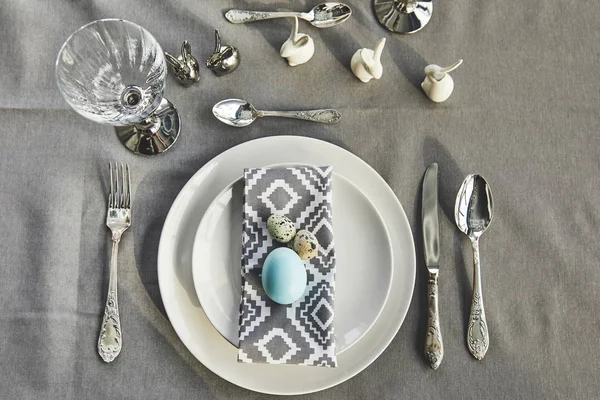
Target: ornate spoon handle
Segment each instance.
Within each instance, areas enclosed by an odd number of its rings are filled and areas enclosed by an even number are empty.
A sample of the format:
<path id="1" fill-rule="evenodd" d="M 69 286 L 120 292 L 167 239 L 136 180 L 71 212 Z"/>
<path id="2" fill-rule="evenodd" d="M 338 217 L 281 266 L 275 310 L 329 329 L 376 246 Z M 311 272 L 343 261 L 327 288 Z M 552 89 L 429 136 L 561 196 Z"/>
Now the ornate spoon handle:
<path id="1" fill-rule="evenodd" d="M 434 370 L 438 368 L 443 358 L 444 354 L 442 337 L 439 320 L 438 297 L 438 272 L 434 273 L 430 273 L 428 281 L 428 324 L 425 343 L 425 354 L 431 366 Z"/>
<path id="2" fill-rule="evenodd" d="M 226 19 L 232 23 L 237 24 L 277 18 L 297 17 L 302 19 L 306 19 L 306 14 L 298 12 L 271 12 L 249 11 L 232 9 L 228 11 L 225 15 Z"/>
<path id="3" fill-rule="evenodd" d="M 486 317 L 483 303 L 481 282 L 480 261 L 478 239 L 472 241 L 474 261 L 474 285 L 472 302 L 468 325 L 467 338 L 467 344 L 470 351 L 476 359 L 481 360 L 485 355 L 489 347 L 489 337 Z"/>
<path id="4" fill-rule="evenodd" d="M 113 361 L 120 353 L 122 346 L 122 337 L 120 320 L 119 315 L 117 289 L 117 264 L 118 250 L 120 238 L 113 239 L 112 253 L 111 256 L 109 285 L 107 299 L 102 324 L 98 341 L 98 352 L 104 361 L 108 363 Z"/>
<path id="5" fill-rule="evenodd" d="M 341 118 L 341 114 L 337 110 L 331 109 L 320 109 L 316 110 L 290 111 L 258 111 L 257 114 L 260 117 L 268 116 L 275 117 L 282 117 L 300 119 L 314 122 L 325 123 L 337 123 Z"/>

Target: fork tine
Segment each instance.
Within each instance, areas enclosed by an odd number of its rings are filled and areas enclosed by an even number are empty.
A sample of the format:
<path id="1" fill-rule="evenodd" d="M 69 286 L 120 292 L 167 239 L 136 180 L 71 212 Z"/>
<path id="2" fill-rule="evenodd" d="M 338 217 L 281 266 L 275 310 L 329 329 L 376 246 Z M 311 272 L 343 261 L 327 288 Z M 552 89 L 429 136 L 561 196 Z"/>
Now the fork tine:
<path id="1" fill-rule="evenodd" d="M 126 202 L 125 204 L 126 198 L 126 185 L 125 172 L 125 168 L 123 163 L 121 163 L 121 173 L 122 181 L 120 199 L 121 204 L 121 208 L 125 208 L 126 206 Z"/>
<path id="2" fill-rule="evenodd" d="M 115 169 L 116 185 L 114 197 L 114 207 L 116 208 L 120 208 L 120 192 L 119 171 L 119 167 L 118 163 L 115 163 Z"/>
<path id="3" fill-rule="evenodd" d="M 110 182 L 109 201 L 109 207 L 111 208 L 115 206 L 113 204 L 114 200 L 114 193 L 113 172 L 113 167 L 112 162 L 109 162 L 110 176 Z"/>
<path id="4" fill-rule="evenodd" d="M 128 164 L 125 164 L 127 172 L 127 183 L 126 208 L 130 208 L 131 206 L 131 189 L 130 170 Z"/>

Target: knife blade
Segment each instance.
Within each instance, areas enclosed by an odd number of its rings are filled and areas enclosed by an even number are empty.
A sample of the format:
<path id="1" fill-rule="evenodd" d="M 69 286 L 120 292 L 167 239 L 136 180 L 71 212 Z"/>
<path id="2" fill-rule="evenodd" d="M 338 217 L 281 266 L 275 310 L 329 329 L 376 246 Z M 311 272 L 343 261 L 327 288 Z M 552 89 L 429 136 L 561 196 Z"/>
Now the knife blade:
<path id="1" fill-rule="evenodd" d="M 422 220 L 425 264 L 431 274 L 432 273 L 439 271 L 439 231 L 438 208 L 438 163 L 433 163 L 426 170 L 423 182 L 422 205 Z"/>
<path id="2" fill-rule="evenodd" d="M 423 178 L 422 201 L 422 227 L 425 265 L 428 271 L 428 324 L 425 343 L 425 353 L 430 365 L 434 370 L 438 368 L 444 356 L 442 336 L 439 322 L 438 289 L 439 263 L 440 252 L 439 237 L 438 202 L 438 163 L 433 163 L 427 169 Z"/>

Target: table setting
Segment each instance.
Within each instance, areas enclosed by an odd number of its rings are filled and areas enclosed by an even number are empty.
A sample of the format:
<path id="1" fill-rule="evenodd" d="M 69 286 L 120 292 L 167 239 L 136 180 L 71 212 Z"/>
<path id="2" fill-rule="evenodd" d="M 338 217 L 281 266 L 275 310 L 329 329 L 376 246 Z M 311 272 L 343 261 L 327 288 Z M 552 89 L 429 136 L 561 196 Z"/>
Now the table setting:
<path id="1" fill-rule="evenodd" d="M 596 145 L 600 86 L 589 76 L 600 53 L 594 44 L 599 35 L 592 27 L 600 7 L 580 15 L 557 1 L 508 17 L 504 3 L 375 0 L 358 2 L 192 1 L 111 1 L 86 3 L 11 3 L 3 7 L 0 88 L 7 151 L 1 156 L 5 236 L 2 243 L 1 394 L 7 398 L 267 398 L 285 396 L 316 399 L 367 398 L 594 398 L 600 388 L 595 378 L 595 334 L 600 325 L 596 235 L 600 213 L 594 194 L 600 170 Z"/>

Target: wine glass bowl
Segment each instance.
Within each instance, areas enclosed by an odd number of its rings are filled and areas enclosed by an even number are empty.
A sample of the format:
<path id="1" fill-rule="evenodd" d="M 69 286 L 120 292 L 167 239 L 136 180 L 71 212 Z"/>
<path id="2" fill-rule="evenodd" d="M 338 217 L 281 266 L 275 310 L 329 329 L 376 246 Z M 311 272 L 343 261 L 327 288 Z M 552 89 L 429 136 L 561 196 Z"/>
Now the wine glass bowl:
<path id="1" fill-rule="evenodd" d="M 144 154 L 154 154 L 166 151 L 177 139 L 179 132 L 179 117 L 172 104 L 163 98 L 167 69 L 164 53 L 156 39 L 144 28 L 134 23 L 119 19 L 103 19 L 86 24 L 71 35 L 63 45 L 57 57 L 55 74 L 57 84 L 61 93 L 69 105 L 81 115 L 95 122 L 117 126 L 117 133 L 121 142 L 134 152 Z"/>

